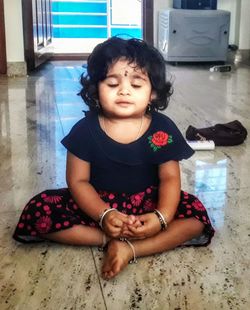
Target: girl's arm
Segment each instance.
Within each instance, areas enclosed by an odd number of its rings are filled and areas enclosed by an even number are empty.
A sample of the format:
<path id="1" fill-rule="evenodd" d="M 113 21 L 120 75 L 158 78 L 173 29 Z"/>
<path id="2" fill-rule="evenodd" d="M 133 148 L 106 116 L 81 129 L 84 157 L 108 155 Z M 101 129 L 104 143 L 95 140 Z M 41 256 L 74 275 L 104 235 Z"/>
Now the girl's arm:
<path id="1" fill-rule="evenodd" d="M 90 177 L 90 163 L 80 159 L 71 153 L 69 151 L 67 154 L 67 159 L 66 178 L 69 189 L 74 199 L 79 207 L 85 213 L 98 222 L 100 216 L 104 211 L 106 209 L 110 208 L 99 196 L 93 186 L 89 183 Z M 124 224 L 129 224 L 130 222 L 129 218 L 121 212 L 116 211 L 110 212 L 105 215 L 103 223 L 103 228 L 106 233 L 112 237 L 120 237 L 122 233 Z"/>
<path id="2" fill-rule="evenodd" d="M 176 212 L 178 204 L 180 199 L 181 187 L 181 182 L 180 173 L 179 162 L 175 161 L 169 161 L 159 166 L 159 177 L 160 181 L 159 190 L 159 198 L 157 208 L 163 215 L 168 223 L 172 221 Z"/>
<path id="3" fill-rule="evenodd" d="M 161 213 L 169 224 L 174 218 L 180 198 L 181 185 L 179 163 L 176 161 L 169 161 L 159 166 L 159 180 L 160 178 L 159 187 L 159 194 L 157 208 Z M 136 228 L 130 226 L 130 230 L 133 234 L 132 238 L 144 238 L 152 236 L 157 233 L 161 231 L 161 224 L 155 213 L 148 213 L 137 217 L 137 219 L 145 224 L 140 227 Z"/>

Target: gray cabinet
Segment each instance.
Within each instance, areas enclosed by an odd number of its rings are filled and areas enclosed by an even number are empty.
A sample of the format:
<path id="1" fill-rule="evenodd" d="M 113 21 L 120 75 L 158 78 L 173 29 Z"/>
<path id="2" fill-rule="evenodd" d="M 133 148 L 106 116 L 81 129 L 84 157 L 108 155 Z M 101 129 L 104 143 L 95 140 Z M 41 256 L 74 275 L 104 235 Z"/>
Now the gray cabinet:
<path id="1" fill-rule="evenodd" d="M 163 55 L 166 61 L 175 61 L 173 62 L 189 61 L 193 62 L 198 61 L 226 61 L 227 57 L 229 34 L 230 12 L 219 10 L 198 10 L 170 9 L 168 10 L 160 11 L 158 18 L 158 48 Z"/>

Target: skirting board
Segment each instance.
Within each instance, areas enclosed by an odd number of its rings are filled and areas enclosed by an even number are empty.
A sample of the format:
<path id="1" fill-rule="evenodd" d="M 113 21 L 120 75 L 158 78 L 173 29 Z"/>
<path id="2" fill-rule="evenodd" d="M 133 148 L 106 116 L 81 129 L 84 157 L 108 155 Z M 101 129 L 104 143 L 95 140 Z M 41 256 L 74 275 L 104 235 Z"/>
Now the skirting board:
<path id="1" fill-rule="evenodd" d="M 250 50 L 238 50 L 235 55 L 235 61 L 236 63 L 240 63 L 248 65 L 250 65 Z"/>
<path id="2" fill-rule="evenodd" d="M 27 75 L 27 71 L 26 62 L 7 62 L 7 74 L 9 77 L 20 76 L 25 76 Z"/>

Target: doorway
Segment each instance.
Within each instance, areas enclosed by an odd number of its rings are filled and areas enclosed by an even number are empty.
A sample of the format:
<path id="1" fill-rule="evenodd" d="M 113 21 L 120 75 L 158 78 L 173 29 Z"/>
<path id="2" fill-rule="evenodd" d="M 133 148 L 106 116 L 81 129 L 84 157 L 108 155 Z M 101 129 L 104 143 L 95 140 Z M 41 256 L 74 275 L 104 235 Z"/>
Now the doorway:
<path id="1" fill-rule="evenodd" d="M 27 65 L 27 70 L 30 72 L 49 59 L 54 60 L 82 60 L 86 59 L 91 51 L 91 48 L 84 52 L 83 45 L 79 51 L 62 51 L 55 53 L 54 43 L 56 30 L 52 23 L 63 24 L 60 16 L 52 21 L 53 4 L 62 6 L 70 1 L 64 0 L 22 0 L 24 41 L 25 51 L 25 58 Z M 76 7 L 83 2 L 88 5 L 84 11 L 78 7 L 78 12 L 68 12 L 66 19 L 69 21 L 73 19 L 75 23 L 80 25 L 80 33 L 82 30 L 82 18 L 84 15 L 88 30 L 85 34 L 88 44 L 93 39 L 98 39 L 102 41 L 108 37 L 114 35 L 121 34 L 129 36 L 137 36 L 134 34 L 128 33 L 128 31 L 138 31 L 136 23 L 129 25 L 115 24 L 120 22 L 116 14 L 112 20 L 112 15 L 110 9 L 119 8 L 118 4 L 126 1 L 116 0 L 87 0 L 83 1 L 79 0 L 75 0 L 70 3 Z M 130 0 L 136 1 L 139 6 L 141 27 L 139 36 L 149 43 L 153 45 L 153 0 Z M 112 22 L 108 33 L 108 27 L 90 27 L 93 23 L 93 18 L 95 18 L 97 25 L 108 19 Z M 93 14 L 88 17 L 83 13 L 90 13 L 94 4 L 98 4 L 104 12 L 101 11 L 97 17 Z M 67 32 L 77 35 L 77 31 L 75 32 L 74 27 L 65 27 Z M 103 36 L 101 37 L 93 38 L 93 32 Z M 93 47 L 99 42 L 93 42 Z M 133 19 L 136 20 L 136 15 Z M 123 21 L 125 23 L 125 16 Z"/>
<path id="2" fill-rule="evenodd" d="M 52 13 L 53 35 L 53 45 L 55 54 L 65 53 L 66 54 L 87 53 L 91 53 L 94 47 L 108 38 L 116 35 L 127 38 L 132 37 L 142 39 L 143 35 L 142 26 L 142 6 L 143 4 L 141 0 L 128 0 L 124 1 L 116 0 L 99 0 L 91 1 L 59 0 L 52 0 Z"/>
<path id="3" fill-rule="evenodd" d="M 150 23 L 150 16 L 153 16 L 153 1 L 145 0 L 129 0 L 125 1 L 117 0 L 74 1 L 62 0 L 52 0 L 52 13 L 53 35 L 54 58 L 75 57 L 79 54 L 81 58 L 83 54 L 88 55 L 96 45 L 102 42 L 108 38 L 116 35 L 127 38 L 132 37 L 138 38 L 153 42 L 153 38 L 150 39 L 153 33 L 150 29 L 153 24 L 153 17 Z"/>

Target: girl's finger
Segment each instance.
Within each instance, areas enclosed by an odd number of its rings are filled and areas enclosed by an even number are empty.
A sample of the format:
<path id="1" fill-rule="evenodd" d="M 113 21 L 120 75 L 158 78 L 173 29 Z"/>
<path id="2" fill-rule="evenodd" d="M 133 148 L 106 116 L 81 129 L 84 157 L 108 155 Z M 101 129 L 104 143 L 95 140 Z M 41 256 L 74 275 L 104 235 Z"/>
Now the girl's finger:
<path id="1" fill-rule="evenodd" d="M 133 232 L 136 233 L 144 232 L 146 230 L 145 225 L 141 225 L 137 227 L 133 226 L 128 226 L 128 229 Z"/>
<path id="2" fill-rule="evenodd" d="M 114 218 L 114 220 L 113 218 L 111 222 L 112 226 L 113 226 L 121 228 L 123 225 L 123 221 L 118 218 Z"/>
<path id="3" fill-rule="evenodd" d="M 137 220 L 141 222 L 146 222 L 148 220 L 148 216 L 146 213 L 145 215 L 141 215 L 137 216 Z"/>
<path id="4" fill-rule="evenodd" d="M 134 225 L 136 228 L 139 227 L 140 227 L 145 223 L 138 220 L 136 220 L 136 223 L 135 221 Z"/>
<path id="5" fill-rule="evenodd" d="M 129 215 L 128 217 L 129 223 L 130 225 L 135 223 L 136 221 L 136 217 L 133 215 Z"/>
<path id="6" fill-rule="evenodd" d="M 140 238 L 144 238 L 146 234 L 145 230 L 146 229 L 142 226 L 137 228 L 133 227 L 129 227 L 130 232 L 134 235 L 134 237 Z"/>

